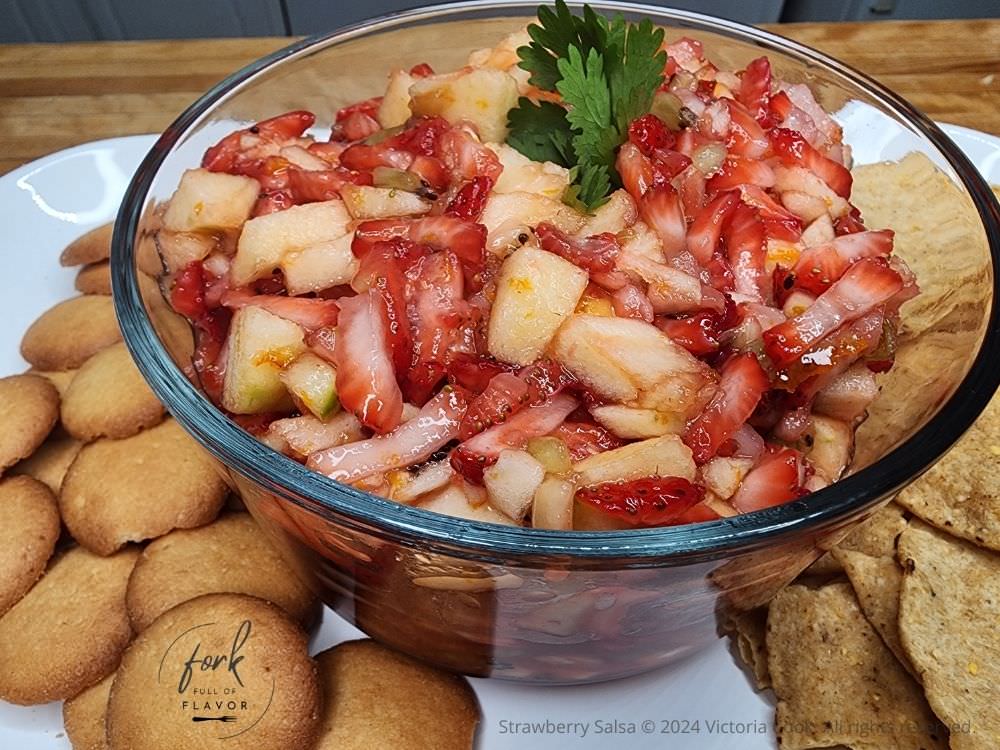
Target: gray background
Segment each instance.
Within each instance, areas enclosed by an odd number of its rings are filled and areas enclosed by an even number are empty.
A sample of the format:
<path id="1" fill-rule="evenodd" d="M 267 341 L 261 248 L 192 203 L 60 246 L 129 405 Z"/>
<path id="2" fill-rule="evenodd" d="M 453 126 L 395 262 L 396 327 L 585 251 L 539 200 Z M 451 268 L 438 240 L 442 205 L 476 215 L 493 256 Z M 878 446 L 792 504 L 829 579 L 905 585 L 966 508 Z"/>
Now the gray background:
<path id="1" fill-rule="evenodd" d="M 378 15 L 432 3 L 434 0 L 0 0 L 0 42 L 47 42 L 97 40 L 302 35 L 324 32 Z M 1000 0 L 679 0 L 667 3 L 645 0 L 651 3 L 694 10 L 750 23 L 820 20 L 876 20 L 894 18 L 995 17 L 1000 15 Z"/>

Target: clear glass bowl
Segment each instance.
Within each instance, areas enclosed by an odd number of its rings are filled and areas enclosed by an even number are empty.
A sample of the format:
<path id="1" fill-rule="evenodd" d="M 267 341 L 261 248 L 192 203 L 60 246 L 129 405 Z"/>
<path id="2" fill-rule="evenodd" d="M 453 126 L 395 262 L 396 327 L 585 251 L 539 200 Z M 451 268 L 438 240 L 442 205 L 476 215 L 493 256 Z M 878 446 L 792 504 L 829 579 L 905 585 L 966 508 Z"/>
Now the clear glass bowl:
<path id="1" fill-rule="evenodd" d="M 388 70 L 427 61 L 439 71 L 460 66 L 470 50 L 492 45 L 534 14 L 535 1 L 441 6 L 399 14 L 291 45 L 241 70 L 208 91 L 166 130 L 138 169 L 119 214 L 114 237 L 113 278 L 116 305 L 126 341 L 148 382 L 173 415 L 215 458 L 247 506 L 328 605 L 376 639 L 435 664 L 467 674 L 543 683 L 575 683 L 605 680 L 649 670 L 682 657 L 717 638 L 717 617 L 764 603 L 852 527 L 922 473 L 956 441 L 982 411 L 1000 380 L 1000 332 L 994 300 L 1000 237 L 999 208 L 973 166 L 932 122 L 873 80 L 813 50 L 761 30 L 692 13 L 611 2 L 592 2 L 600 11 L 653 19 L 671 34 L 697 36 L 720 67 L 741 68 L 754 57 L 767 53 L 781 78 L 809 83 L 827 110 L 863 116 L 855 153 L 877 141 L 898 156 L 910 149 L 925 151 L 966 194 L 983 234 L 968 250 L 969 271 L 961 282 L 931 262 L 920 282 L 942 296 L 932 323 L 902 343 L 897 366 L 884 381 L 884 393 L 859 433 L 856 459 L 849 477 L 800 501 L 725 520 L 678 527 L 612 532 L 559 532 L 476 523 L 394 503 L 336 483 L 267 448 L 220 413 L 180 372 L 192 351 L 191 332 L 140 270 L 156 271 L 142 221 L 155 204 L 170 197 L 183 170 L 198 163 L 204 149 L 237 125 L 293 109 L 310 109 L 326 123 L 341 105 L 381 93 Z M 930 232 L 926 252 L 935 252 Z"/>

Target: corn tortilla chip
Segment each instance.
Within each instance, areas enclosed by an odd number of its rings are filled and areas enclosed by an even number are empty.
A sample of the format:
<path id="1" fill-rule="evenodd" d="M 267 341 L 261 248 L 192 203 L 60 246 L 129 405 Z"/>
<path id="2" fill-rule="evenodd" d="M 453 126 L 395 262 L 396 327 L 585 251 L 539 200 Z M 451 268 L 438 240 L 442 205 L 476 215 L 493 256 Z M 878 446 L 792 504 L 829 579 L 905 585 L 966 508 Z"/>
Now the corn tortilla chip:
<path id="1" fill-rule="evenodd" d="M 901 492 L 896 501 L 928 523 L 954 535 L 995 550 L 1000 550 L 1000 397 L 995 397 L 976 423 L 951 451 L 922 477 Z"/>
<path id="2" fill-rule="evenodd" d="M 845 537 L 837 543 L 834 549 L 857 551 L 872 556 L 894 556 L 896 539 L 905 528 L 907 524 L 903 509 L 894 502 L 890 502 L 856 527 Z M 806 571 L 806 575 L 829 576 L 843 572 L 843 567 L 836 557 L 828 553 L 821 557 Z"/>
<path id="3" fill-rule="evenodd" d="M 851 587 L 845 583 L 836 583 L 814 589 L 796 584 L 785 589 L 771 602 L 767 624 L 768 664 L 777 700 L 776 731 L 782 750 L 804 750 L 840 745 L 859 750 L 940 750 L 947 748 L 946 732 L 939 725 L 921 693 L 920 687 L 898 662 L 863 615 Z"/>
<path id="4" fill-rule="evenodd" d="M 859 601 L 862 612 L 903 666 L 912 674 L 917 675 L 905 653 L 900 638 L 898 621 L 900 588 L 902 581 L 902 571 L 894 556 L 873 556 L 852 550 L 840 549 L 832 553 L 844 569 Z"/>
<path id="5" fill-rule="evenodd" d="M 767 666 L 766 635 L 767 607 L 763 606 L 747 611 L 733 613 L 728 617 L 724 627 L 730 633 L 740 659 L 746 667 L 753 684 L 758 691 L 770 687 L 771 681 Z"/>
<path id="6" fill-rule="evenodd" d="M 997 699 L 997 686 L 1000 681 L 1000 556 L 955 538 L 925 524 L 914 522 L 899 539 L 899 556 L 904 572 L 901 590 L 899 622 L 902 644 L 922 680 L 927 698 L 937 715 L 952 728 L 951 743 L 952 750 L 996 750 L 1000 745 L 1000 703 Z"/>

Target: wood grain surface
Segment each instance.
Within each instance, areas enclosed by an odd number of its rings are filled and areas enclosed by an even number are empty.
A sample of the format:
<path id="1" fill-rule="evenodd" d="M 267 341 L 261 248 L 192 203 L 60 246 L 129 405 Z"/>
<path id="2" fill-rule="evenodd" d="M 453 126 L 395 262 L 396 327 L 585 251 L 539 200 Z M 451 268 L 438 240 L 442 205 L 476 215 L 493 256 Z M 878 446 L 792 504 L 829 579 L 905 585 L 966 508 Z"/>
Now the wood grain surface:
<path id="1" fill-rule="evenodd" d="M 247 39 L 0 45 L 0 174 L 37 157 L 78 143 L 113 136 L 161 131 L 206 88 L 245 64 L 290 42 L 287 38 Z M 935 119 L 1000 134 L 1000 20 L 967 20 L 854 23 L 793 24 L 770 27 L 774 31 L 815 47 L 877 78 Z"/>

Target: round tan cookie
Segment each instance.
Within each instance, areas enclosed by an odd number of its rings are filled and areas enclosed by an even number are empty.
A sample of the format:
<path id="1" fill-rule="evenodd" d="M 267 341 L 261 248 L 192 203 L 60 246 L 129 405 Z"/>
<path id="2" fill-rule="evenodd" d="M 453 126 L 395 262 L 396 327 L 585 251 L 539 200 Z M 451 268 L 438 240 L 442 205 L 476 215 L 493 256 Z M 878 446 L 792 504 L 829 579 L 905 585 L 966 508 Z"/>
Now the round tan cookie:
<path id="1" fill-rule="evenodd" d="M 321 699 L 315 662 L 309 657 L 306 634 L 278 607 L 257 598 L 236 594 L 208 594 L 183 603 L 163 614 L 133 642 L 124 655 L 112 685 L 107 716 L 107 730 L 110 750 L 161 750 L 165 748 L 223 748 L 227 750 L 280 750 L 311 747 L 317 732 Z M 216 720 L 221 716 L 232 717 L 226 723 Z"/>
<path id="2" fill-rule="evenodd" d="M 115 673 L 111 673 L 98 683 L 86 689 L 78 695 L 66 701 L 63 706 L 63 717 L 66 733 L 74 750 L 108 750 L 105 722 L 109 695 Z"/>
<path id="3" fill-rule="evenodd" d="M 58 431 L 60 434 L 53 434 L 29 457 L 23 460 L 10 469 L 9 475 L 27 475 L 45 484 L 54 494 L 58 495 L 65 474 L 82 447 L 83 443 Z"/>
<path id="4" fill-rule="evenodd" d="M 83 294 L 100 295 L 112 295 L 110 267 L 109 261 L 100 261 L 100 262 L 87 265 L 81 268 L 75 279 L 75 288 Z"/>
<path id="5" fill-rule="evenodd" d="M 100 437 L 125 438 L 162 421 L 165 411 L 141 375 L 124 343 L 117 343 L 95 354 L 82 365 L 63 397 L 61 408 L 61 421 L 68 434 L 85 441 L 91 441 Z"/>
<path id="6" fill-rule="evenodd" d="M 67 267 L 94 263 L 109 259 L 114 222 L 110 222 L 89 231 L 70 243 L 62 252 L 60 258 L 60 265 Z"/>
<path id="7" fill-rule="evenodd" d="M 0 481 L 0 617 L 24 596 L 41 576 L 58 540 L 61 526 L 55 499 L 46 486 L 31 477 L 10 477 Z"/>
<path id="8" fill-rule="evenodd" d="M 65 393 L 76 374 L 77 369 L 61 371 L 52 371 L 32 370 L 28 373 L 40 375 L 50 381 L 55 387 L 61 398 Z"/>
<path id="9" fill-rule="evenodd" d="M 372 748 L 405 748 L 409 750 L 470 750 L 480 715 L 477 699 L 464 678 L 438 670 L 382 646 L 371 640 L 358 640 L 343 643 L 317 655 L 325 701 L 320 737 L 314 750 L 368 750 Z"/>
<path id="10" fill-rule="evenodd" d="M 77 368 L 98 351 L 120 340 L 121 336 L 115 316 L 112 298 L 107 296 L 85 295 L 66 300 L 49 309 L 29 327 L 21 342 L 21 355 L 39 370 L 64 370 Z"/>
<path id="11" fill-rule="evenodd" d="M 308 629 L 316 620 L 319 610 L 318 601 L 272 546 L 254 520 L 246 512 L 225 515 L 209 525 L 189 530 L 176 530 L 150 543 L 143 552 L 131 577 L 126 597 L 130 619 L 136 631 L 142 631 L 163 612 L 180 603 L 207 593 L 240 593 L 255 596 L 276 604 Z"/>
<path id="12" fill-rule="evenodd" d="M 59 394 L 55 387 L 43 377 L 32 373 L 0 378 L 0 465 L 0 474 L 8 467 L 29 456 L 40 446 L 54 426 L 58 418 Z"/>
<path id="13" fill-rule="evenodd" d="M 76 540 L 98 554 L 110 554 L 129 542 L 156 538 L 176 528 L 192 528 L 206 524 L 217 516 L 225 500 L 228 489 L 216 470 L 212 460 L 174 420 L 169 419 L 159 425 L 124 440 L 101 439 L 84 447 L 68 470 L 60 492 L 59 505 L 64 522 Z"/>
<path id="14" fill-rule="evenodd" d="M 74 547 L 56 559 L 39 582 L 0 619 L 0 698 L 17 704 L 35 704 L 73 697 L 114 670 L 132 635 L 125 606 L 125 589 L 139 550 L 128 549 L 109 557 L 97 556 L 80 547 Z"/>

